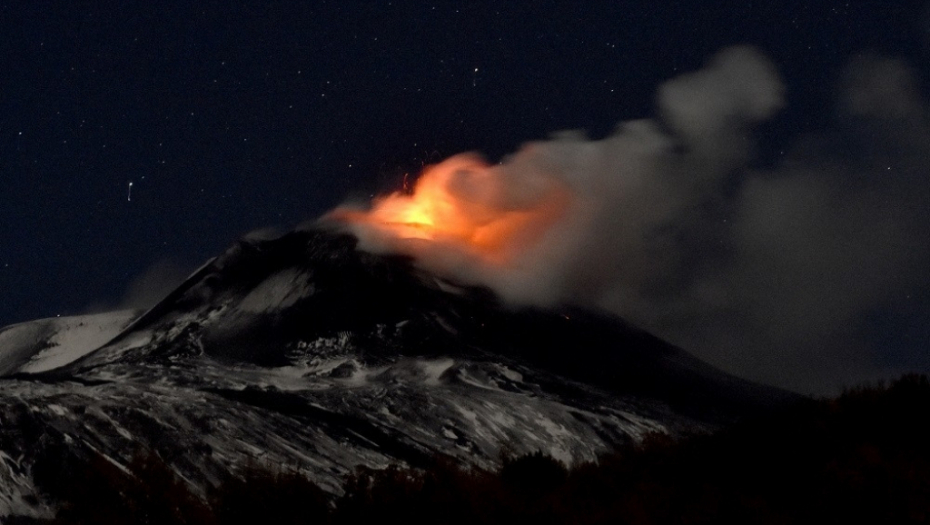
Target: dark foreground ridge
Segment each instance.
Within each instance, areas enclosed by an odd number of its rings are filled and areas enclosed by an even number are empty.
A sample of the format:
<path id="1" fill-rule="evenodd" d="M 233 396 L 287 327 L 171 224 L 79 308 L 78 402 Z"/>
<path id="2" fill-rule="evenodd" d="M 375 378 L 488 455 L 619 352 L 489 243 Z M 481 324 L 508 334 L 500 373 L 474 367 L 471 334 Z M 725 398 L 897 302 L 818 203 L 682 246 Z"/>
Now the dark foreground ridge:
<path id="1" fill-rule="evenodd" d="M 283 468 L 332 496 L 343 495 L 345 478 L 359 468 L 428 467 L 435 457 L 491 472 L 500 467 L 501 454 L 522 455 L 540 451 L 567 464 L 583 464 L 620 447 L 634 446 L 653 433 L 676 436 L 710 431 L 738 419 L 782 406 L 798 397 L 732 377 L 611 315 L 568 307 L 553 310 L 519 309 L 501 305 L 489 290 L 457 284 L 417 269 L 409 258 L 377 256 L 357 250 L 355 237 L 308 227 L 271 240 L 243 240 L 202 267 L 150 311 L 133 318 L 124 313 L 28 323 L 0 331 L 0 477 L 0 516 L 22 515 L 45 519 L 55 514 L 62 491 L 47 488 L 57 465 L 94 465 L 99 472 L 137 477 L 139 469 L 169 472 L 200 502 L 229 479 L 243 479 L 250 470 Z M 87 344 L 109 331 L 113 334 L 95 346 Z"/>
<path id="2" fill-rule="evenodd" d="M 140 523 L 220 525 L 265 523 L 294 524 L 420 523 L 475 524 L 549 523 L 553 524 L 792 523 L 928 523 L 930 516 L 930 423 L 921 415 L 930 412 L 930 382 L 926 376 L 906 376 L 888 388 L 860 388 L 833 400 L 802 402 L 707 435 L 676 439 L 664 434 L 649 435 L 644 442 L 626 445 L 593 461 L 570 467 L 540 452 L 505 459 L 499 468 L 492 470 L 465 467 L 450 458 L 436 457 L 427 468 L 414 470 L 395 466 L 380 470 L 361 468 L 346 478 L 341 495 L 335 499 L 295 471 L 252 468 L 241 477 L 227 477 L 204 498 L 190 492 L 159 456 L 137 457 L 130 476 L 100 458 L 55 470 L 47 486 L 63 503 L 56 520 L 23 520 L 21 523 Z"/>

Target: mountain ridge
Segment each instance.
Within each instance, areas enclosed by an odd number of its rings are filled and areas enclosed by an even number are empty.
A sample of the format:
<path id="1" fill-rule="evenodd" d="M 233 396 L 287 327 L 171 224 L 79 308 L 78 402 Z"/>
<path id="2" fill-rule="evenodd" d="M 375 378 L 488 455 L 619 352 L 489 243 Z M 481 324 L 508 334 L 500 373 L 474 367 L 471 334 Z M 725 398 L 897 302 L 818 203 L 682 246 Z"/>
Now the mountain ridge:
<path id="1" fill-rule="evenodd" d="M 225 473 L 255 462 L 289 464 L 327 490 L 338 493 L 342 478 L 359 465 L 380 469 L 390 464 L 414 465 L 439 453 L 476 466 L 495 466 L 503 446 L 519 453 L 541 450 L 568 463 L 594 459 L 600 454 L 652 432 L 679 433 L 708 430 L 740 416 L 793 400 L 793 395 L 734 378 L 618 318 L 568 307 L 554 311 L 506 307 L 489 290 L 459 285 L 417 269 L 411 259 L 360 252 L 353 236 L 307 227 L 273 239 L 240 241 L 193 273 L 185 282 L 100 347 L 54 369 L 30 373 L 17 369 L 0 381 L 0 464 L 0 514 L 46 515 L 55 503 L 43 501 L 42 490 L 30 476 L 35 466 L 54 457 L 98 453 L 124 468 L 138 447 L 158 453 L 195 489 L 204 491 Z"/>

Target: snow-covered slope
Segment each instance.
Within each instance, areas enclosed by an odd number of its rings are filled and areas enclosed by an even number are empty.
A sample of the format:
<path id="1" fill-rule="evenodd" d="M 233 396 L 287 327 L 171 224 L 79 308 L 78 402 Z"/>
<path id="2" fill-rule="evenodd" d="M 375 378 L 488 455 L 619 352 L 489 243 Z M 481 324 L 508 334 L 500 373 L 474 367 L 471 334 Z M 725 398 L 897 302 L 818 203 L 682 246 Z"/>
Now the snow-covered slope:
<path id="1" fill-rule="evenodd" d="M 0 515 L 15 513 L 47 514 L 54 503 L 41 498 L 42 480 L 34 477 L 38 465 L 97 453 L 123 467 L 140 451 L 159 453 L 192 486 L 203 491 L 224 473 L 246 465 L 265 464 L 297 469 L 330 491 L 338 492 L 343 477 L 357 466 L 383 467 L 394 462 L 416 466 L 441 453 L 475 465 L 494 466 L 503 448 L 517 454 L 543 450 L 567 462 L 594 459 L 600 453 L 651 432 L 679 432 L 709 428 L 740 414 L 785 400 L 784 393 L 738 380 L 611 316 L 568 309 L 558 311 L 512 310 L 501 307 L 487 290 L 463 288 L 412 268 L 409 260 L 359 253 L 353 237 L 306 229 L 272 240 L 241 242 L 197 272 L 162 302 L 128 325 L 130 313 L 98 318 L 113 330 L 98 349 L 86 351 L 97 342 L 77 335 L 73 321 L 42 328 L 22 324 L 1 333 L 0 356 L 8 378 L 0 381 Z M 57 341 L 54 347 L 27 341 Z"/>
<path id="2" fill-rule="evenodd" d="M 89 315 L 49 318 L 19 324 L 0 329 L 0 375 L 9 375 L 19 372 L 32 373 L 48 371 L 70 363 L 95 350 L 112 339 L 130 324 L 141 312 L 134 310 L 122 310 Z"/>

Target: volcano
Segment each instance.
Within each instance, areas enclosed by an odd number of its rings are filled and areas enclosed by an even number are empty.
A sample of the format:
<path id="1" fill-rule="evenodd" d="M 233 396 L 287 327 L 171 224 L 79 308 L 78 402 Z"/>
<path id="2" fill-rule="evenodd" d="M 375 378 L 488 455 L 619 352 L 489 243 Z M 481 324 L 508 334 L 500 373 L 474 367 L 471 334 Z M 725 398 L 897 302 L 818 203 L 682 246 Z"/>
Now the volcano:
<path id="1" fill-rule="evenodd" d="M 59 462 L 96 455 L 125 470 L 140 450 L 159 455 L 194 490 L 204 492 L 224 476 L 250 465 L 287 466 L 336 495 L 345 477 L 360 465 L 380 469 L 392 464 L 419 467 L 439 454 L 479 467 L 496 467 L 503 453 L 520 454 L 541 451 L 567 463 L 595 460 L 598 455 L 654 432 L 678 434 L 711 430 L 740 417 L 792 400 L 792 394 L 732 377 L 610 314 L 567 307 L 546 310 L 505 305 L 488 289 L 460 284 L 418 268 L 410 258 L 372 254 L 358 249 L 356 237 L 312 226 L 271 239 L 241 241 L 207 263 L 151 310 L 41 320 L 0 329 L 0 515 L 51 516 L 57 503 L 46 498 L 40 473 Z"/>

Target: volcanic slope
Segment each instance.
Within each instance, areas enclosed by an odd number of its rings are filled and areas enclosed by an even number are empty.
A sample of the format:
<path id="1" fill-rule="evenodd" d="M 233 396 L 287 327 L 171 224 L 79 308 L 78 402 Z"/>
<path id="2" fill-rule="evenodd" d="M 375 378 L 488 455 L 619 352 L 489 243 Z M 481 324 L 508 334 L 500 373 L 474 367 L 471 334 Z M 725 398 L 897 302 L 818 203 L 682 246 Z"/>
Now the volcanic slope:
<path id="1" fill-rule="evenodd" d="M 90 319 L 114 335 L 94 350 L 87 349 L 87 319 L 13 327 L 0 350 L 4 376 L 0 380 L 0 515 L 50 516 L 56 503 L 45 500 L 40 472 L 70 459 L 100 455 L 124 469 L 139 452 L 159 454 L 194 490 L 204 491 L 229 472 L 257 464 L 298 470 L 330 492 L 338 493 L 342 479 L 358 465 L 380 468 L 393 463 L 419 467 L 439 453 L 485 468 L 496 465 L 503 450 L 516 455 L 540 450 L 566 462 L 595 459 L 599 454 L 651 432 L 679 433 L 712 428 L 747 413 L 790 400 L 790 394 L 733 378 L 613 316 L 565 308 L 555 311 L 505 308 L 488 290 L 460 286 L 416 269 L 409 259 L 374 255 L 357 250 L 355 237 L 307 227 L 270 240 L 241 241 L 203 267 L 152 309 L 131 320 L 128 312 Z M 27 335 L 41 331 L 43 341 L 63 342 L 52 350 Z M 67 341 L 80 341 L 81 345 L 68 350 Z"/>

